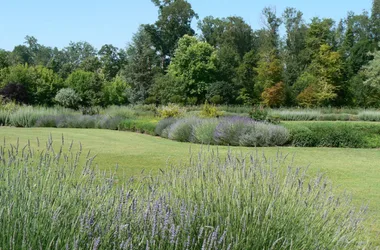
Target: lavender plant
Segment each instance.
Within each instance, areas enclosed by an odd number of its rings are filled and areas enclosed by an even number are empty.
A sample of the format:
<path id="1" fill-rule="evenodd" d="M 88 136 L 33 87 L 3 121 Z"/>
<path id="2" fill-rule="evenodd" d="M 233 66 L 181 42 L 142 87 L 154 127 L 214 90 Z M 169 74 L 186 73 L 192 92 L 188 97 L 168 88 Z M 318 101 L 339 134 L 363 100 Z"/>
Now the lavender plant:
<path id="1" fill-rule="evenodd" d="M 160 121 L 157 125 L 155 129 L 155 133 L 160 136 L 164 133 L 162 132 L 176 122 L 176 118 L 170 117 L 171 118 L 167 118 Z"/>
<path id="2" fill-rule="evenodd" d="M 202 119 L 201 121 L 193 126 L 193 130 L 192 137 L 194 142 L 204 144 L 215 144 L 214 135 L 216 128 L 217 127 L 219 122 L 218 119 Z"/>
<path id="3" fill-rule="evenodd" d="M 169 139 L 178 141 L 183 142 L 189 142 L 193 140 L 192 138 L 193 132 L 193 126 L 200 122 L 200 119 L 193 117 L 189 117 L 191 118 L 186 118 L 178 120 L 173 124 L 169 127 L 168 133 L 168 137 Z"/>
<path id="4" fill-rule="evenodd" d="M 366 230 L 362 225 L 365 209 L 355 210 L 347 198 L 334 195 L 328 181 L 320 176 L 316 178 L 306 178 L 306 174 L 302 169 L 289 167 L 285 156 L 278 154 L 276 159 L 269 160 L 256 154 L 245 157 L 228 154 L 225 158 L 212 151 L 201 152 L 189 161 L 187 166 L 167 168 L 160 175 L 147 178 L 123 180 L 110 173 L 100 173 L 91 165 L 95 157 L 85 156 L 81 148 L 76 153 L 72 143 L 67 145 L 62 137 L 61 145 L 56 145 L 50 137 L 44 148 L 38 140 L 38 149 L 33 149 L 29 144 L 23 147 L 18 144 L 4 143 L 0 148 L 0 249 L 7 249 L 281 249 L 368 249 L 372 247 L 366 237 Z"/>
<path id="5" fill-rule="evenodd" d="M 217 143 L 218 144 L 223 145 L 238 146 L 239 144 L 239 140 L 240 136 L 244 134 L 247 127 L 251 125 L 251 124 L 255 121 L 247 117 L 234 116 L 236 117 L 228 117 L 221 119 L 215 130 L 214 137 L 214 138 Z"/>

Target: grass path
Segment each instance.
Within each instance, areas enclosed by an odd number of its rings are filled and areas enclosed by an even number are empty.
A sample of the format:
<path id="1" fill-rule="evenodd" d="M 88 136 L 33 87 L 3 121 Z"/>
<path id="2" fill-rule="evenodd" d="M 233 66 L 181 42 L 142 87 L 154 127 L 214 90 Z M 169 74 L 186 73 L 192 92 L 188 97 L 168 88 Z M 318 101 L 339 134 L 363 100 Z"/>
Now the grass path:
<path id="1" fill-rule="evenodd" d="M 18 137 L 22 146 L 30 140 L 31 144 L 36 146 L 37 142 L 36 138 L 39 138 L 41 143 L 45 143 L 50 134 L 55 142 L 59 145 L 63 134 L 67 146 L 73 139 L 75 148 L 79 148 L 79 142 L 81 142 L 85 151 L 91 150 L 91 154 L 97 154 L 95 162 L 102 169 L 112 169 L 118 164 L 118 174 L 127 176 L 140 175 L 142 170 L 156 172 L 160 168 L 165 168 L 167 162 L 174 163 L 188 161 L 190 148 L 193 153 L 199 152 L 201 146 L 199 145 L 176 142 L 156 137 L 134 133 L 116 131 L 89 129 L 68 129 L 34 128 L 29 129 L 21 128 L 10 128 L 0 127 L 0 138 L 4 138 L 8 143 L 15 143 Z M 350 149 L 328 148 L 300 148 L 285 147 L 281 148 L 230 148 L 235 152 L 263 152 L 268 157 L 274 157 L 278 152 L 295 156 L 294 165 L 299 166 L 310 166 L 308 172 L 312 175 L 323 171 L 327 176 L 340 191 L 346 191 L 352 194 L 354 203 L 358 205 L 365 203 L 369 205 L 371 219 L 378 222 L 371 223 L 374 239 L 379 238 L 380 228 L 380 149 Z M 221 153 L 227 152 L 228 147 L 217 147 Z"/>

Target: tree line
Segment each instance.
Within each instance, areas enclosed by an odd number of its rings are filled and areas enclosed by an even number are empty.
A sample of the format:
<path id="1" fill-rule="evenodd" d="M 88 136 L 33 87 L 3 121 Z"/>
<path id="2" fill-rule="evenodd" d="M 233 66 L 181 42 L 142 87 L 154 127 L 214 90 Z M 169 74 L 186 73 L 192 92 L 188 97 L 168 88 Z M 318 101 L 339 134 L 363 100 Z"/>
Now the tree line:
<path id="1" fill-rule="evenodd" d="M 71 108 L 142 103 L 157 104 L 177 103 L 191 105 L 207 102 L 218 104 L 240 104 L 249 105 L 262 104 L 270 107 L 293 106 L 347 106 L 380 107 L 380 0 L 374 0 L 371 11 L 357 14 L 350 11 L 344 19 L 336 21 L 330 18 L 313 18 L 309 21 L 304 20 L 302 11 L 288 7 L 280 15 L 272 8 L 265 8 L 262 12 L 263 27 L 255 31 L 239 16 L 220 18 L 208 16 L 201 21 L 187 0 L 151 0 L 158 8 L 158 18 L 154 24 L 141 25 L 126 48 L 118 48 L 108 43 L 98 50 L 87 42 L 71 42 L 67 47 L 60 49 L 42 45 L 32 36 L 26 36 L 24 44 L 15 46 L 12 51 L 0 50 L 0 94 L 5 99 L 27 104 L 49 106 L 58 103 Z M 191 26 L 193 19 L 198 19 L 197 33 Z M 284 35 L 279 32 L 282 26 L 285 31 Z"/>

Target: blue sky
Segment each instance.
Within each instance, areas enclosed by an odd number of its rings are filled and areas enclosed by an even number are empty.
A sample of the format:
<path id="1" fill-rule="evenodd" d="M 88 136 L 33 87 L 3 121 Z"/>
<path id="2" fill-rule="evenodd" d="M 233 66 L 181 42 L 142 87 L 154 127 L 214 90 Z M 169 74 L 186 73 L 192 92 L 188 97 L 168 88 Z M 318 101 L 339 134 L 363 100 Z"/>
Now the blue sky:
<path id="1" fill-rule="evenodd" d="M 99 48 L 104 44 L 112 44 L 118 47 L 125 47 L 140 24 L 153 23 L 157 18 L 157 10 L 150 0 L 69 0 L 62 1 L 49 0 L 0 0 L 0 48 L 12 50 L 14 46 L 23 43 L 26 35 L 36 36 L 40 43 L 49 46 L 61 48 L 66 46 L 71 41 L 86 41 Z M 346 16 L 348 11 L 353 11 L 360 14 L 364 9 L 370 11 L 372 0 L 247 0 L 189 0 L 194 10 L 198 13 L 200 18 L 210 15 L 217 17 L 224 17 L 232 15 L 242 16 L 254 29 L 259 29 L 262 25 L 261 18 L 261 10 L 267 6 L 276 7 L 277 13 L 281 14 L 286 7 L 293 7 L 303 11 L 306 21 L 315 16 L 322 17 L 329 17 L 338 20 Z"/>

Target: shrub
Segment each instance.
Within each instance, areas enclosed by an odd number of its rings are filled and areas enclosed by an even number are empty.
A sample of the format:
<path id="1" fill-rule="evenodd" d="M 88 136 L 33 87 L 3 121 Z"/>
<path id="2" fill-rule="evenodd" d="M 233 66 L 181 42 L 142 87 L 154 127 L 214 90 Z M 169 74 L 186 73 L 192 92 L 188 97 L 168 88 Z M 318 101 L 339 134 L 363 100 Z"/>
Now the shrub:
<path id="1" fill-rule="evenodd" d="M 270 116 L 276 116 L 280 119 L 284 121 L 305 121 L 318 120 L 321 116 L 322 115 L 321 111 L 315 110 L 310 110 L 307 109 L 303 110 L 271 110 L 269 113 Z"/>
<path id="2" fill-rule="evenodd" d="M 324 121 L 346 121 L 355 120 L 355 116 L 354 115 L 346 114 L 322 114 L 319 118 L 319 120 Z"/>
<path id="3" fill-rule="evenodd" d="M 215 144 L 214 136 L 216 128 L 217 127 L 219 122 L 218 119 L 206 119 L 202 120 L 193 126 L 193 135 L 192 135 L 194 142 L 204 144 Z"/>
<path id="4" fill-rule="evenodd" d="M 279 107 L 285 103 L 286 96 L 285 89 L 285 84 L 282 82 L 280 82 L 275 85 L 269 88 L 266 88 L 261 95 L 263 100 L 263 104 L 268 107 Z"/>
<path id="5" fill-rule="evenodd" d="M 18 127 L 33 127 L 38 119 L 44 116 L 51 115 L 55 115 L 60 110 L 42 108 L 27 106 L 22 108 L 21 108 L 16 111 L 12 113 L 10 113 L 8 123 L 7 125 Z"/>
<path id="6" fill-rule="evenodd" d="M 0 174 L 4 182 L 0 185 L 0 211 L 5 214 L 0 221 L 0 249 L 7 249 L 57 249 L 107 249 L 111 248 L 132 249 L 283 249 L 374 249 L 368 242 L 368 231 L 362 224 L 366 218 L 365 209 L 356 210 L 352 205 L 348 197 L 332 193 L 333 187 L 323 176 L 311 177 L 303 169 L 295 168 L 281 157 L 269 159 L 255 155 L 240 157 L 230 154 L 223 158 L 212 152 L 201 152 L 187 162 L 186 166 L 167 168 L 159 175 L 146 178 L 125 180 L 122 186 L 115 174 L 102 171 L 91 165 L 93 157 L 83 158 L 83 152 L 68 151 L 61 145 L 62 150 L 58 155 L 54 148 L 61 148 L 49 139 L 46 148 L 32 149 L 29 144 L 21 155 L 12 145 L 6 144 L 0 152 Z"/>
<path id="7" fill-rule="evenodd" d="M 143 133 L 153 135 L 155 135 L 155 130 L 157 123 L 155 120 L 151 121 L 153 120 L 135 119 L 126 119 L 120 123 L 119 128 L 121 130 L 125 130 L 135 132 Z"/>
<path id="8" fill-rule="evenodd" d="M 55 101 L 60 105 L 63 107 L 67 108 L 71 108 L 77 110 L 81 101 L 81 99 L 80 97 L 73 89 L 69 88 L 64 88 L 60 90 L 59 90 L 56 96 L 55 97 Z"/>
<path id="9" fill-rule="evenodd" d="M 57 127 L 57 116 L 53 115 L 49 115 L 47 116 L 43 116 L 37 119 L 35 125 L 35 127 Z"/>
<path id="10" fill-rule="evenodd" d="M 186 111 L 179 106 L 180 105 L 174 104 L 169 104 L 168 106 L 164 106 L 158 109 L 158 111 L 160 115 L 162 118 L 177 117 L 182 117 L 185 112 Z"/>
<path id="11" fill-rule="evenodd" d="M 242 117 L 236 116 L 238 117 L 228 117 L 221 119 L 219 124 L 218 125 L 215 130 L 214 137 L 215 140 L 218 144 L 223 145 L 238 146 L 239 144 L 239 139 L 241 135 L 245 133 L 245 129 L 249 126 L 254 122 L 252 119 L 246 117 Z"/>
<path id="12" fill-rule="evenodd" d="M 162 131 L 161 136 L 161 137 L 166 138 L 168 139 L 169 135 L 170 126 L 166 128 Z"/>
<path id="13" fill-rule="evenodd" d="M 268 115 L 268 111 L 264 108 L 261 106 L 257 107 L 255 107 L 249 112 L 249 116 L 253 119 L 257 121 L 264 121 L 266 120 Z"/>
<path id="14" fill-rule="evenodd" d="M 200 117 L 205 118 L 213 118 L 218 117 L 222 115 L 222 113 L 221 111 L 220 113 L 215 105 L 211 105 L 206 102 L 203 106 L 202 109 L 200 113 Z"/>
<path id="15" fill-rule="evenodd" d="M 189 142 L 193 140 L 192 136 L 193 134 L 193 126 L 200 122 L 200 120 L 196 118 L 192 117 L 190 118 L 186 118 L 178 120 L 173 124 L 170 127 L 168 133 L 168 137 L 169 139 L 178 141 L 183 142 Z"/>
<path id="16" fill-rule="evenodd" d="M 118 116 L 112 117 L 114 116 L 105 115 L 101 115 L 103 116 L 99 116 L 99 118 L 96 124 L 96 128 L 102 129 L 117 130 L 118 130 L 120 123 L 125 119 L 122 117 Z"/>
<path id="17" fill-rule="evenodd" d="M 311 123 L 307 123 L 285 124 L 287 128 L 289 128 L 291 134 L 292 142 L 293 146 L 314 147 L 348 147 L 352 148 L 365 147 L 364 140 L 365 134 L 362 129 L 355 124 L 353 124 L 342 122 L 315 122 Z"/>
<path id="18" fill-rule="evenodd" d="M 96 126 L 97 121 L 98 117 L 97 116 L 85 115 L 77 115 L 73 116 L 66 116 L 66 126 L 69 128 L 95 128 Z"/>
<path id="19" fill-rule="evenodd" d="M 272 146 L 282 146 L 288 143 L 289 141 L 290 135 L 289 131 L 285 127 L 271 124 L 266 124 L 265 128 L 269 130 L 269 145 Z"/>
<path id="20" fill-rule="evenodd" d="M 291 135 L 292 145 L 298 147 L 314 147 L 318 145 L 318 139 L 314 133 L 308 128 L 305 126 L 287 126 L 290 130 Z"/>
<path id="21" fill-rule="evenodd" d="M 171 117 L 172 118 L 167 118 L 160 121 L 157 125 L 155 129 L 155 134 L 161 136 L 162 136 L 163 131 L 167 128 L 169 127 L 176 122 L 176 119 Z"/>
<path id="22" fill-rule="evenodd" d="M 366 110 L 367 111 L 363 111 L 359 112 L 358 117 L 360 120 L 365 121 L 380 121 L 380 111 L 376 111 Z"/>
<path id="23" fill-rule="evenodd" d="M 138 111 L 137 111 L 131 106 L 111 106 L 104 109 L 103 108 L 100 112 L 100 114 L 113 116 L 114 117 L 119 117 L 132 119 L 133 118 L 137 118 L 139 115 Z"/>
<path id="24" fill-rule="evenodd" d="M 73 72 L 67 77 L 66 81 L 66 85 L 70 88 L 74 90 L 80 97 L 80 102 L 81 106 L 88 107 L 100 105 L 102 100 L 103 94 L 102 87 L 103 89 L 103 82 L 99 75 L 95 73 L 86 71 L 80 69 Z"/>
<path id="25" fill-rule="evenodd" d="M 219 95 L 215 95 L 210 98 L 210 102 L 214 104 L 222 104 L 223 102 L 223 98 Z"/>
<path id="26" fill-rule="evenodd" d="M 243 146 L 256 146 L 260 147 L 267 146 L 280 146 L 284 145 L 288 142 L 289 138 L 289 133 L 287 129 L 281 126 L 265 123 L 259 122 L 255 122 L 257 123 L 252 123 L 248 125 L 245 129 L 243 134 L 239 138 L 239 144 Z"/>
<path id="27" fill-rule="evenodd" d="M 0 95 L 5 99 L 11 101 L 17 102 L 18 103 L 27 104 L 32 100 L 30 100 L 27 88 L 22 84 L 16 83 L 9 83 L 1 89 L 0 90 Z"/>

